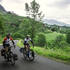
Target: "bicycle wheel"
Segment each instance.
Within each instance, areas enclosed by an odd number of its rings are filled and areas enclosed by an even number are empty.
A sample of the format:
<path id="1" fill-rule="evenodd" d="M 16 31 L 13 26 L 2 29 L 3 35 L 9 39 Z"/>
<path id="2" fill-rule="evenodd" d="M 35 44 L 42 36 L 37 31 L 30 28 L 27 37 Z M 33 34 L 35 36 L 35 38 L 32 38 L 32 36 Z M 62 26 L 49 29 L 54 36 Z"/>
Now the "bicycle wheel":
<path id="1" fill-rule="evenodd" d="M 26 53 L 27 55 L 25 48 L 23 48 L 23 57 L 26 61 L 27 56 Z"/>
<path id="2" fill-rule="evenodd" d="M 35 55 L 34 51 L 30 49 L 29 60 L 32 61 L 35 59 Z"/>
<path id="3" fill-rule="evenodd" d="M 10 59 L 11 65 L 15 65 L 15 63 L 14 54 L 12 53 L 10 53 L 11 58 Z"/>

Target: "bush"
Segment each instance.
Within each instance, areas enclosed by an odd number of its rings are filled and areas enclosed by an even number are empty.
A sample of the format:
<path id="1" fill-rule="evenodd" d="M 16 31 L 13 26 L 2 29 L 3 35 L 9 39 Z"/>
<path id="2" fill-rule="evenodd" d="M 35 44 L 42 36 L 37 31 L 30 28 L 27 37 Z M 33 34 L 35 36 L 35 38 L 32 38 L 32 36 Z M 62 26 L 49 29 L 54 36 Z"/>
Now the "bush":
<path id="1" fill-rule="evenodd" d="M 13 37 L 14 39 L 19 38 L 24 39 L 24 35 L 21 34 L 17 32 L 13 34 Z"/>
<path id="2" fill-rule="evenodd" d="M 40 35 L 39 33 L 35 39 L 35 43 L 37 46 L 41 46 L 42 47 L 46 45 L 46 38 L 44 34 L 40 33 Z"/>
<path id="3" fill-rule="evenodd" d="M 70 31 L 68 31 L 67 36 L 67 43 L 69 43 L 70 45 Z"/>
<path id="4" fill-rule="evenodd" d="M 1 35 L 0 36 L 0 45 L 2 43 L 3 39 Z"/>
<path id="5" fill-rule="evenodd" d="M 49 48 L 53 48 L 58 47 L 58 48 L 63 47 L 65 47 L 66 43 L 67 44 L 65 40 L 65 37 L 62 35 L 60 35 L 56 37 L 54 41 L 53 39 L 52 41 L 47 43 L 47 45 Z"/>
<path id="6" fill-rule="evenodd" d="M 60 44 L 61 48 L 63 48 L 69 45 L 68 44 L 66 41 L 61 41 Z"/>
<path id="7" fill-rule="evenodd" d="M 63 35 L 59 35 L 59 37 L 58 35 L 55 41 L 54 40 L 55 46 L 62 47 L 63 47 L 63 45 L 66 41 L 64 36 Z"/>
<path id="8" fill-rule="evenodd" d="M 62 35 L 60 35 L 56 37 L 56 42 L 60 42 L 64 40 L 64 36 Z"/>

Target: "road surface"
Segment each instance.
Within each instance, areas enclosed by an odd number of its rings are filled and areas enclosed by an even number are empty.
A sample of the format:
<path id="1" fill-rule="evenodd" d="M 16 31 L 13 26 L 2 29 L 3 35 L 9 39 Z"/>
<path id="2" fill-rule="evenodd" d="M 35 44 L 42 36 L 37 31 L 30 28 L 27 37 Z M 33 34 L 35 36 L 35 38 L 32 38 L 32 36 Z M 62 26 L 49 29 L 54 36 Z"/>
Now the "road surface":
<path id="1" fill-rule="evenodd" d="M 0 70 L 70 70 L 70 65 L 65 65 L 65 64 L 54 61 L 41 56 L 37 56 L 35 60 L 36 61 L 31 62 L 25 61 L 24 62 L 22 54 L 19 52 L 19 48 L 17 47 L 14 52 L 17 53 L 19 58 L 18 61 L 17 61 L 15 66 L 11 66 L 8 62 L 7 64 L 4 59 L 2 59 L 4 58 L 0 56 Z M 2 47 L 1 45 L 0 48 Z"/>

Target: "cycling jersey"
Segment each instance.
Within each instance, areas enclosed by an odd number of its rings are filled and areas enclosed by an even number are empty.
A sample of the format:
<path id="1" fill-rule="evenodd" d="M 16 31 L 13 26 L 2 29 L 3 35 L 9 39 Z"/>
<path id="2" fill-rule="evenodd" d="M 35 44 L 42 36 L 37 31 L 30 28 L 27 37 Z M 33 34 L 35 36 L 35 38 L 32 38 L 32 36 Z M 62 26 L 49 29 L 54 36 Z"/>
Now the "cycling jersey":
<path id="1" fill-rule="evenodd" d="M 12 37 L 8 38 L 6 37 L 4 38 L 5 44 L 9 44 L 9 41 L 12 41 L 14 39 Z"/>
<path id="2" fill-rule="evenodd" d="M 31 38 L 27 38 L 29 39 L 25 38 L 24 40 L 24 44 L 28 44 L 30 40 L 31 41 L 32 41 Z"/>

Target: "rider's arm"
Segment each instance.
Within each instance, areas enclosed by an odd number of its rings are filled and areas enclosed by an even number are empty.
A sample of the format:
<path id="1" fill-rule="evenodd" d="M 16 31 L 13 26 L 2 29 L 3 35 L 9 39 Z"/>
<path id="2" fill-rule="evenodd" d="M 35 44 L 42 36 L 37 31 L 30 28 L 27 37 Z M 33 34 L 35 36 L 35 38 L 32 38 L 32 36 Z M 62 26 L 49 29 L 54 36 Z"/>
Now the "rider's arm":
<path id="1" fill-rule="evenodd" d="M 6 36 L 3 41 L 3 46 L 4 46 L 7 39 Z"/>
<path id="2" fill-rule="evenodd" d="M 24 42 L 25 45 L 27 42 L 25 37 Z"/>
<path id="3" fill-rule="evenodd" d="M 12 42 L 15 48 L 15 41 L 14 43 L 12 36 L 10 39 Z"/>
<path id="4" fill-rule="evenodd" d="M 15 44 L 13 40 L 12 39 L 13 46 Z"/>
<path id="5" fill-rule="evenodd" d="M 30 40 L 34 48 L 34 44 L 31 38 Z"/>
<path id="6" fill-rule="evenodd" d="M 4 42 L 8 39 L 5 37 L 3 41 Z"/>

